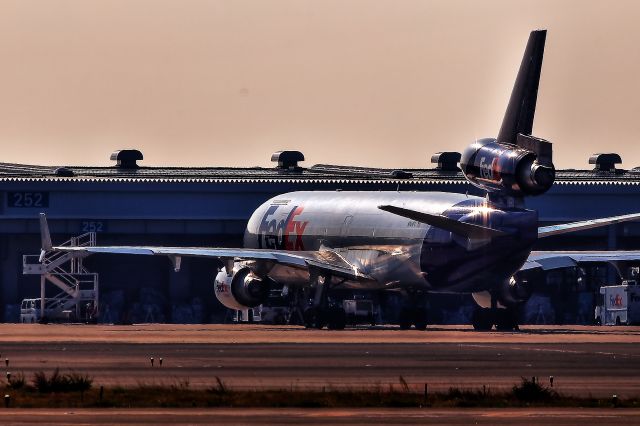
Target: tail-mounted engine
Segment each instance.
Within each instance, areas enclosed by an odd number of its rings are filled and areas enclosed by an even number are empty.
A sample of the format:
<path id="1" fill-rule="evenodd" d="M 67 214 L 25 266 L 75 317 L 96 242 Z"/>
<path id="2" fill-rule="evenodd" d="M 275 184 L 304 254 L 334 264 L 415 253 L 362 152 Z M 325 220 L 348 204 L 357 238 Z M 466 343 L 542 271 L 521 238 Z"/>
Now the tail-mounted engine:
<path id="1" fill-rule="evenodd" d="M 538 195 L 547 191 L 553 184 L 555 177 L 555 171 L 552 161 L 552 148 L 550 142 L 530 136 L 532 132 L 546 36 L 545 29 L 531 32 L 497 139 L 482 139 L 471 145 L 463 154 L 460 161 L 460 166 L 466 178 L 474 185 L 496 195 L 501 196 L 518 198 L 529 195 Z"/>
<path id="2" fill-rule="evenodd" d="M 215 279 L 215 294 L 218 300 L 225 306 L 231 309 L 242 310 L 255 307 L 266 301 L 272 284 L 268 278 L 264 279 L 258 277 L 253 274 L 250 268 L 242 264 L 235 264 L 230 274 L 226 268 L 221 269 Z"/>
<path id="3" fill-rule="evenodd" d="M 460 167 L 467 180 L 474 185 L 489 192 L 507 196 L 520 197 L 530 195 L 538 195 L 547 191 L 553 184 L 555 177 L 555 171 L 552 161 L 551 143 L 541 139 L 519 134 L 516 145 L 497 141 L 496 139 L 481 139 L 467 148 L 460 159 Z"/>

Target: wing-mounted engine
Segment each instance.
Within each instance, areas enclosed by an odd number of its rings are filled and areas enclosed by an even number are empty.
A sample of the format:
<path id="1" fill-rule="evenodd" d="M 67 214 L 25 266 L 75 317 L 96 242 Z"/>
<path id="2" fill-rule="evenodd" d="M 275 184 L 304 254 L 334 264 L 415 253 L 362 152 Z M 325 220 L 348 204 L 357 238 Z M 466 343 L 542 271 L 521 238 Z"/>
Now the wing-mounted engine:
<path id="1" fill-rule="evenodd" d="M 226 267 L 222 268 L 216 277 L 214 286 L 217 299 L 225 306 L 231 309 L 242 310 L 255 307 L 265 302 L 268 297 L 271 286 L 271 280 L 268 278 L 261 278 L 253 274 L 252 270 L 243 263 L 235 263 L 229 274 Z"/>
<path id="2" fill-rule="evenodd" d="M 467 180 L 474 185 L 491 193 L 497 193 L 501 195 L 517 197 L 542 194 L 550 189 L 555 179 L 555 171 L 552 161 L 552 150 L 550 142 L 530 136 L 519 134 L 516 145 L 497 141 L 496 139 L 482 139 L 469 146 L 464 152 L 460 161 L 460 167 Z"/>

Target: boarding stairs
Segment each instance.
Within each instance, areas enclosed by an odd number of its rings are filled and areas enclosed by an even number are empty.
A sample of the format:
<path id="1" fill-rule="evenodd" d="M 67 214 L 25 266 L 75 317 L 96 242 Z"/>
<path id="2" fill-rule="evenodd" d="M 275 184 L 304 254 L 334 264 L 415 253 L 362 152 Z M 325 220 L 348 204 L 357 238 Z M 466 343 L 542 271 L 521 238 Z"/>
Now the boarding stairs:
<path id="1" fill-rule="evenodd" d="M 44 254 L 40 262 L 40 255 L 23 255 L 23 275 L 41 275 L 41 289 L 39 303 L 34 305 L 39 311 L 37 317 L 39 321 L 58 321 L 62 320 L 91 321 L 98 320 L 99 284 L 98 274 L 88 271 L 83 264 L 83 259 L 87 255 L 80 253 L 74 253 L 58 251 L 52 251 Z M 73 247 L 87 247 L 96 245 L 96 235 L 93 231 L 73 238 L 59 245 Z M 56 287 L 58 292 L 52 297 L 46 297 L 47 289 L 47 282 Z M 23 311 L 25 304 L 23 301 Z M 25 312 L 21 312 L 22 317 Z"/>

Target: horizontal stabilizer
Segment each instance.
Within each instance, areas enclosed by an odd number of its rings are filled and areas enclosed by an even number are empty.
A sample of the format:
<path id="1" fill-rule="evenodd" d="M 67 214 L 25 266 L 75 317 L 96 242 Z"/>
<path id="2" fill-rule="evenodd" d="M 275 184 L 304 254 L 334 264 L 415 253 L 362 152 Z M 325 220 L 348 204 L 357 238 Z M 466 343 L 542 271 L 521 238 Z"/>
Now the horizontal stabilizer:
<path id="1" fill-rule="evenodd" d="M 382 205 L 377 207 L 384 211 L 414 220 L 423 223 L 466 237 L 473 239 L 487 239 L 507 235 L 502 231 L 474 224 L 458 221 L 441 215 L 425 213 L 390 205 Z"/>
<path id="2" fill-rule="evenodd" d="M 634 213 L 625 215 L 603 218 L 589 220 L 541 227 L 538 230 L 538 237 L 542 238 L 550 236 L 585 230 L 633 220 L 640 220 L 640 213 Z"/>

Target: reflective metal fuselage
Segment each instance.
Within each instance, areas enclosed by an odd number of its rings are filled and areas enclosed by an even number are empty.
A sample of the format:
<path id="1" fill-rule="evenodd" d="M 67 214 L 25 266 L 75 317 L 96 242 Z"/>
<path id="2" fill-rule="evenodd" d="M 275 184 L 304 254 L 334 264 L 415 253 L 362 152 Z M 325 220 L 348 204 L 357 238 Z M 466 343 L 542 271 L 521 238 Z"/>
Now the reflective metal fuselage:
<path id="1" fill-rule="evenodd" d="M 345 281 L 344 286 L 375 289 L 384 288 L 411 287 L 435 291 L 473 292 L 495 288 L 516 272 L 527 258 L 537 237 L 537 212 L 528 210 L 500 208 L 482 198 L 453 193 L 387 192 L 313 192 L 286 193 L 267 201 L 254 212 L 248 223 L 244 239 L 244 247 L 303 251 L 334 250 L 361 272 L 372 278 L 368 281 Z M 471 241 L 465 237 L 378 209 L 379 205 L 392 205 L 506 231 L 508 235 L 492 239 Z M 300 284 L 309 279 L 308 272 L 274 267 L 267 274 L 277 281 L 288 284 Z"/>

